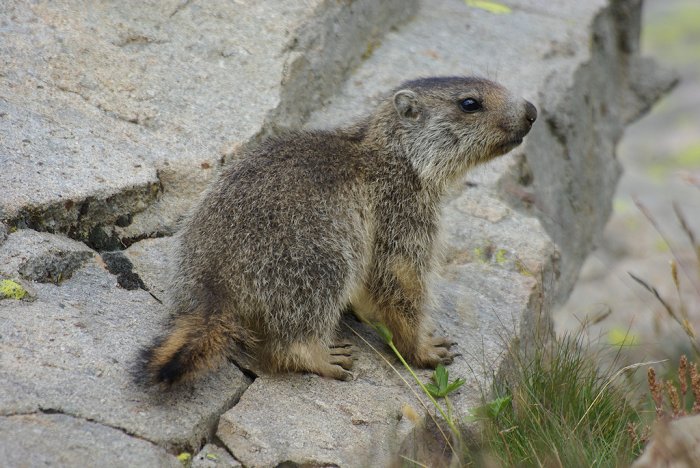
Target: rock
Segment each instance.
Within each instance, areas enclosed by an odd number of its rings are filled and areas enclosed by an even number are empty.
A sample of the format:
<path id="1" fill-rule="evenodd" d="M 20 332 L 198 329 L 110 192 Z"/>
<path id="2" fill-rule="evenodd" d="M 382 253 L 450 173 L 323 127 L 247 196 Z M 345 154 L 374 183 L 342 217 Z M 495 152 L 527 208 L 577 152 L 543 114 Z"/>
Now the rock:
<path id="1" fill-rule="evenodd" d="M 193 457 L 192 461 L 191 468 L 213 468 L 217 467 L 226 468 L 238 468 L 243 466 L 237 461 L 223 448 L 210 443 L 204 446 L 198 454 Z"/>
<path id="2" fill-rule="evenodd" d="M 402 418 L 400 406 L 407 398 L 398 378 L 391 379 L 391 370 L 378 362 L 379 358 L 368 353 L 363 355 L 356 371 L 358 379 L 349 385 L 311 375 L 277 376 L 259 377 L 236 407 L 221 418 L 217 435 L 246 467 L 275 466 L 284 461 L 302 465 L 321 466 L 347 466 L 352 459 L 354 466 L 387 466 L 395 449 L 412 430 L 412 423 Z M 378 377 L 381 382 L 393 381 L 391 385 L 383 386 L 371 381 L 372 377 Z M 260 412 L 259 404 L 265 404 L 266 410 Z"/>
<path id="3" fill-rule="evenodd" d="M 318 0 L 291 3 L 210 1 L 203 4 L 170 0 L 147 6 L 133 0 L 117 5 L 105 0 L 85 5 L 76 1 L 28 3 L 18 0 L 3 2 L 0 12 L 4 24 L 0 33 L 1 79 L 0 86 L 0 151 L 4 156 L 0 182 L 6 194 L 0 201 L 0 218 L 12 226 L 66 233 L 74 238 L 90 241 L 95 249 L 113 249 L 145 236 L 172 234 L 176 224 L 211 179 L 232 147 L 252 141 L 282 125 L 294 126 L 332 92 L 385 30 L 402 22 L 415 11 L 416 0 L 333 2 Z"/>
<path id="4" fill-rule="evenodd" d="M 4 243 L 7 238 L 8 234 L 8 228 L 5 224 L 0 222 L 0 246 Z"/>
<path id="5" fill-rule="evenodd" d="M 0 151 L 4 155 L 0 177 L 0 184 L 4 189 L 0 205 L 0 219 L 14 227 L 64 233 L 76 239 L 88 240 L 95 229 L 104 224 L 113 224 L 120 216 L 140 211 L 155 200 L 159 187 L 155 168 L 146 164 L 143 155 L 148 147 L 135 144 L 133 132 L 81 101 L 74 104 L 75 96 L 57 92 L 29 78 L 25 85 L 8 86 L 5 79 L 0 84 L 0 105 Z M 22 96 L 19 86 L 32 87 L 21 91 L 35 93 L 34 100 Z M 2 57 L 15 58 L 3 50 Z M 7 45 L 10 41 L 3 37 L 0 42 Z M 12 42 L 23 36 L 18 34 Z"/>
<path id="6" fill-rule="evenodd" d="M 143 290 L 128 291 L 119 287 L 115 277 L 102 268 L 95 260 L 90 260 L 59 286 L 48 283 L 34 283 L 38 295 L 34 302 L 0 301 L 0 383 L 0 414 L 5 416 L 42 411 L 58 412 L 116 428 L 170 449 L 197 449 L 216 425 L 219 415 L 235 403 L 250 381 L 232 364 L 223 367 L 216 374 L 169 392 L 141 388 L 134 383 L 131 373 L 140 349 L 161 332 L 167 313 L 163 307 Z"/>
<path id="7" fill-rule="evenodd" d="M 181 467 L 179 461 L 163 449 L 147 441 L 128 435 L 121 430 L 62 414 L 38 414 L 31 414 L 0 417 L 0 458 L 4 466 L 22 467 L 27 466 L 98 466 L 121 467 L 135 466 L 162 467 Z"/>
<path id="8" fill-rule="evenodd" d="M 147 239 L 140 242 L 136 243 L 123 252 L 127 259 L 129 259 L 133 266 L 133 270 L 145 284 L 148 290 L 162 300 L 165 299 L 168 288 L 171 265 L 171 261 L 175 252 L 175 237 L 163 237 L 165 238 Z"/>
<path id="9" fill-rule="evenodd" d="M 93 257 L 94 252 L 84 244 L 67 238 L 63 236 L 37 232 L 29 229 L 21 229 L 9 235 L 6 242 L 0 248 L 0 274 L 9 277 L 20 277 L 33 281 L 58 283 L 69 278 L 75 270 L 82 266 L 87 260 Z"/>
<path id="10" fill-rule="evenodd" d="M 692 468 L 700 465 L 700 415 L 692 415 L 668 422 L 658 422 L 651 440 L 640 457 L 632 464 L 632 468 L 652 468 L 656 467 L 681 468 Z"/>

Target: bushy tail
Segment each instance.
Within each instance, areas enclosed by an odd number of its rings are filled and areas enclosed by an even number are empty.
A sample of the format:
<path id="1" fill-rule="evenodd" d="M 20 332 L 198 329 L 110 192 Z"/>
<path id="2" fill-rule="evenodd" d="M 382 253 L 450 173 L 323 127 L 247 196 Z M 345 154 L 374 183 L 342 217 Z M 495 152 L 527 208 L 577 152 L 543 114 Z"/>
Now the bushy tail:
<path id="1" fill-rule="evenodd" d="M 175 318 L 168 333 L 155 341 L 153 345 L 143 349 L 135 373 L 137 381 L 144 384 L 160 384 L 171 385 L 178 382 L 188 380 L 200 373 L 217 367 L 224 362 L 236 344 L 242 337 L 229 316 L 227 321 L 220 313 L 212 313 L 201 307 L 191 312 L 183 314 Z"/>

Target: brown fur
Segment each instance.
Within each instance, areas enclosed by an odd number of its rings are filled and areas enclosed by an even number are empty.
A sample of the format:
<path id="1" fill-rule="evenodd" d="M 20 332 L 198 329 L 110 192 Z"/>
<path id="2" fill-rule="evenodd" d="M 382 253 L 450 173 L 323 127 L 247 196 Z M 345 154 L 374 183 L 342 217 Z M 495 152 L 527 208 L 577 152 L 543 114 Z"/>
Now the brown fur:
<path id="1" fill-rule="evenodd" d="M 521 142 L 537 116 L 533 105 L 514 97 L 496 83 L 476 78 L 450 77 L 409 81 L 379 104 L 374 113 L 352 127 L 330 131 L 292 132 L 249 149 L 225 169 L 190 217 L 180 235 L 180 249 L 169 303 L 174 317 L 165 336 L 144 352 L 141 375 L 151 382 L 174 382 L 219 365 L 235 345 L 243 345 L 270 371 L 312 372 L 329 377 L 347 380 L 352 362 L 349 346 L 332 344 L 342 311 L 350 306 L 360 314 L 387 324 L 400 351 L 417 365 L 426 366 L 452 362 L 449 340 L 430 337 L 430 282 L 435 269 L 441 199 L 452 182 L 457 180 L 470 168 L 508 151 Z M 466 97 L 480 101 L 482 108 L 474 112 L 463 109 Z"/>

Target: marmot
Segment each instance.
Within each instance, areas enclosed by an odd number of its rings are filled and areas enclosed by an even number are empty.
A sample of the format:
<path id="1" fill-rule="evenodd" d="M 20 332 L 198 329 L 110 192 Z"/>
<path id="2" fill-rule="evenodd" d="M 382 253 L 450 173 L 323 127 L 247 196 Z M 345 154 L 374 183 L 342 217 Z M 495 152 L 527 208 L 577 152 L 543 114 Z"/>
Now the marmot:
<path id="1" fill-rule="evenodd" d="M 223 169 L 178 235 L 180 243 L 169 304 L 172 315 L 168 331 L 141 354 L 140 374 L 147 382 L 171 384 L 221 364 L 241 344 L 270 372 L 310 372 L 346 381 L 351 375 L 352 359 L 348 345 L 333 343 L 342 312 L 350 307 L 385 324 L 392 331 L 396 347 L 413 364 L 426 368 L 453 361 L 449 340 L 429 334 L 429 284 L 436 267 L 436 243 L 443 194 L 470 168 L 503 154 L 520 144 L 537 117 L 536 108 L 528 101 L 513 96 L 502 86 L 486 79 L 470 77 L 434 77 L 405 82 L 381 101 L 373 113 L 350 127 L 326 131 L 297 131 L 268 139 L 249 149 Z"/>

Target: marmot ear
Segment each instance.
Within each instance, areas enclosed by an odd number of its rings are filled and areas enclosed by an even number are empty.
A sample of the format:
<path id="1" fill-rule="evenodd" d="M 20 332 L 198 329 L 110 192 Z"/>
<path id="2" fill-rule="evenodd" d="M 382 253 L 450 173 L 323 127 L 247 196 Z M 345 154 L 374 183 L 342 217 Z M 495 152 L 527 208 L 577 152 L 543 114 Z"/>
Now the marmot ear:
<path id="1" fill-rule="evenodd" d="M 401 118 L 415 121 L 418 120 L 421 114 L 421 110 L 416 93 L 408 89 L 404 89 L 394 93 L 393 101 L 395 108 Z"/>

